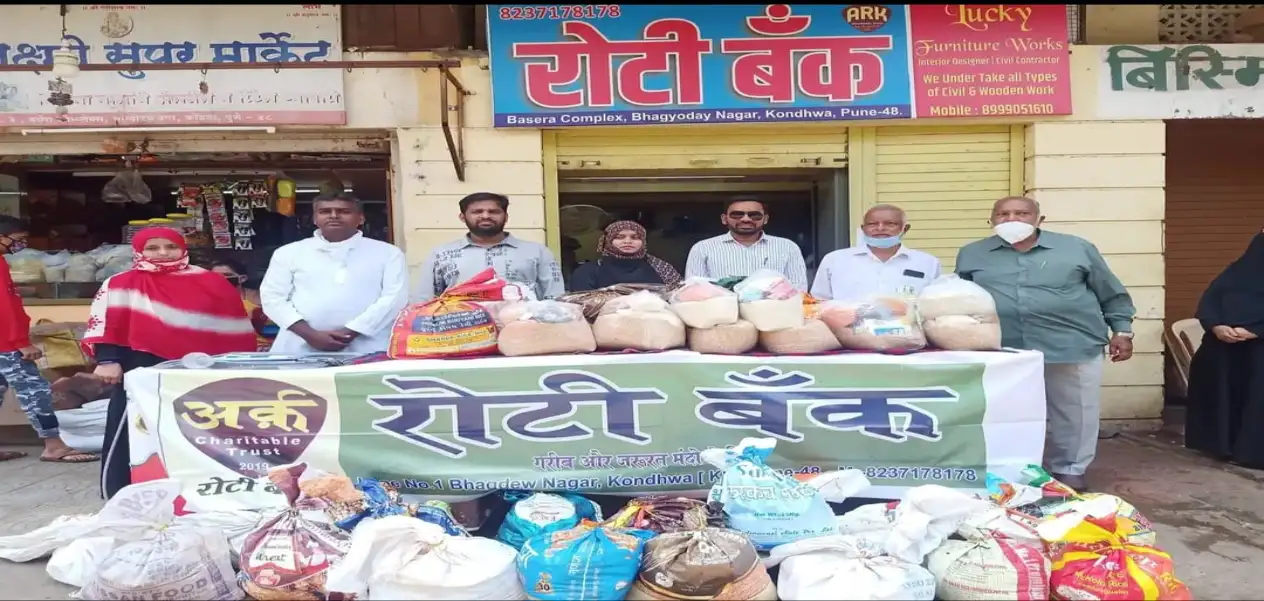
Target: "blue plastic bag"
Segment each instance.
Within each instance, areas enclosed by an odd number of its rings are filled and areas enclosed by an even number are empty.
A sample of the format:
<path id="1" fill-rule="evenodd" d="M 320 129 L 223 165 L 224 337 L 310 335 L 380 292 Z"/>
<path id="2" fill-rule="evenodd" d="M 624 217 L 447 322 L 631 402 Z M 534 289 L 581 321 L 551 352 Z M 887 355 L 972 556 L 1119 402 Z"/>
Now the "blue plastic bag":
<path id="1" fill-rule="evenodd" d="M 541 534 L 530 538 L 521 549 L 517 560 L 518 574 L 528 598 L 543 601 L 619 601 L 626 597 L 639 569 L 645 542 L 655 535 L 651 531 L 605 527 L 589 523 L 580 527 Z"/>
<path id="2" fill-rule="evenodd" d="M 396 492 L 393 496 L 382 482 L 371 478 L 363 478 L 354 486 L 364 494 L 364 498 L 362 502 L 363 510 L 355 514 L 339 520 L 335 524 L 340 528 L 351 532 L 364 518 L 379 518 L 391 515 L 398 515 L 407 514 L 407 508 L 400 500 Z"/>
<path id="3" fill-rule="evenodd" d="M 779 545 L 803 539 L 837 533 L 835 516 L 828 502 L 840 502 L 870 486 L 862 473 L 853 470 L 823 473 L 808 483 L 778 473 L 765 464 L 775 448 L 776 440 L 769 438 L 745 438 L 732 450 L 716 448 L 706 450 L 701 455 L 703 460 L 723 470 L 723 474 L 710 491 L 708 501 L 721 503 L 732 528 L 746 533 L 759 551 L 767 551 Z"/>
<path id="4" fill-rule="evenodd" d="M 539 534 L 574 528 L 586 519 L 596 521 L 602 521 L 601 508 L 591 501 L 577 494 L 564 492 L 558 493 L 532 493 L 524 491 L 506 491 L 503 496 L 507 500 L 513 502 L 496 536 L 498 540 L 516 549 L 521 549 L 527 540 Z"/>

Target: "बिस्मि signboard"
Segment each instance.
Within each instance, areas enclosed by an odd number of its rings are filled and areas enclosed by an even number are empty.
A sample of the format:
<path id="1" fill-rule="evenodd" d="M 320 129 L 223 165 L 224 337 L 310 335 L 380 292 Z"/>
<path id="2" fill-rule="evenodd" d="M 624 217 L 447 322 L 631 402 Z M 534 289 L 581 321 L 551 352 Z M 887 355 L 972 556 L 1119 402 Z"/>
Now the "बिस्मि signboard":
<path id="1" fill-rule="evenodd" d="M 1066 5 L 608 5 L 489 5 L 488 20 L 494 118 L 496 127 L 549 127 L 691 123 L 775 122 L 892 119 L 919 117 L 1008 117 L 1070 114 L 1071 104 Z"/>
<path id="2" fill-rule="evenodd" d="M 929 352 L 904 356 L 856 354 L 804 357 L 713 356 L 681 351 L 641 355 L 601 355 L 401 361 L 338 368 L 265 371 L 146 369 L 128 374 L 134 480 L 169 476 L 181 481 L 191 511 L 277 505 L 280 496 L 267 487 L 266 473 L 271 467 L 301 461 L 323 470 L 391 481 L 405 493 L 454 500 L 474 498 L 503 489 L 566 490 L 633 495 L 707 491 L 721 473 L 700 461 L 699 450 L 736 444 L 744 437 L 773 437 L 778 443 L 771 465 L 788 472 L 813 473 L 851 467 L 863 470 L 876 486 L 866 496 L 897 498 L 909 487 L 926 484 L 981 490 L 988 470 L 1010 477 L 1041 459 L 1045 424 L 1042 355 L 1031 351 L 984 353 Z"/>
<path id="3" fill-rule="evenodd" d="M 1071 114 L 1070 71 L 1066 5 L 910 5 L 913 89 L 917 117 L 994 117 L 1060 115 Z"/>

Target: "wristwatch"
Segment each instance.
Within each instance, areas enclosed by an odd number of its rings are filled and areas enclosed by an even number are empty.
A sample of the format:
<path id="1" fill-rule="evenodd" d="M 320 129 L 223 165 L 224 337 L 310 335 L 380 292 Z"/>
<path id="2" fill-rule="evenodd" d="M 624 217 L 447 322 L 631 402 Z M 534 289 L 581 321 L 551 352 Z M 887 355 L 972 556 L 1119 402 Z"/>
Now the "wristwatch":
<path id="1" fill-rule="evenodd" d="M 1130 340 L 1134 338 L 1134 332 L 1115 332 L 1114 336 L 1126 338 Z"/>

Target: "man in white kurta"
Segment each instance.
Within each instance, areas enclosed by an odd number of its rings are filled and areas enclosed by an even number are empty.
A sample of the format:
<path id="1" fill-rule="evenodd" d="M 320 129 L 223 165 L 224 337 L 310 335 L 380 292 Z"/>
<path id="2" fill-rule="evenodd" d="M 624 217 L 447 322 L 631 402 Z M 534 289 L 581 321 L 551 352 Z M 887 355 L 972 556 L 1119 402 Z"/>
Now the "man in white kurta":
<path id="1" fill-rule="evenodd" d="M 285 245 L 274 252 L 260 289 L 263 312 L 281 329 L 270 350 L 275 353 L 309 354 L 319 352 L 346 352 L 364 354 L 385 351 L 388 347 L 392 324 L 408 302 L 408 275 L 404 253 L 393 245 L 364 237 L 359 229 L 365 220 L 358 200 L 346 194 L 316 200 L 313 205 L 313 221 L 319 229 L 311 238 Z"/>

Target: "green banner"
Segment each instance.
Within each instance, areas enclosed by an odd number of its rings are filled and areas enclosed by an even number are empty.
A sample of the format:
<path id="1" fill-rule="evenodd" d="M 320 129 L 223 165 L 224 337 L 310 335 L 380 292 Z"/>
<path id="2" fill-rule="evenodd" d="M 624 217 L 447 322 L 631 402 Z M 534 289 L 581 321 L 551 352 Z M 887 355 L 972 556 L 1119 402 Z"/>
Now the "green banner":
<path id="1" fill-rule="evenodd" d="M 981 487 L 989 460 L 984 428 L 987 397 L 984 386 L 985 362 L 834 362 L 786 357 L 689 360 L 688 356 L 656 361 L 608 356 L 609 363 L 568 365 L 564 357 L 535 358 L 532 365 L 474 368 L 453 361 L 453 369 L 410 369 L 404 361 L 388 372 L 337 371 L 334 376 L 339 422 L 338 462 L 345 473 L 388 480 L 408 493 L 435 495 L 477 495 L 501 489 L 560 489 L 607 493 L 645 493 L 707 489 L 720 476 L 717 469 L 698 460 L 699 450 L 737 444 L 743 437 L 770 437 L 778 440 L 772 467 L 803 473 L 848 468 L 863 469 L 876 486 L 904 487 L 930 483 L 969 488 Z"/>

